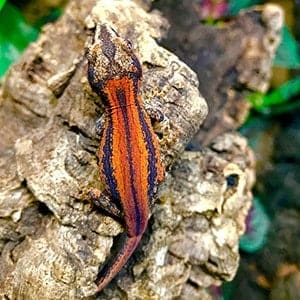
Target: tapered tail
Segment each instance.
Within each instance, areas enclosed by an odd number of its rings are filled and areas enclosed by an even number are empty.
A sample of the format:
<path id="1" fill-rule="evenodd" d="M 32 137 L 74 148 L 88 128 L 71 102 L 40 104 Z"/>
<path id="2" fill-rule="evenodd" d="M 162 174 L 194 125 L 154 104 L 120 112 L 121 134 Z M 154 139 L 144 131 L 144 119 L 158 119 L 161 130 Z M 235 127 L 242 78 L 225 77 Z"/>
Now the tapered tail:
<path id="1" fill-rule="evenodd" d="M 126 263 L 136 248 L 140 241 L 142 237 L 142 233 L 141 235 L 132 237 L 130 237 L 126 235 L 125 239 L 122 245 L 112 262 L 106 264 L 103 268 L 99 273 L 97 277 L 96 283 L 97 285 L 97 293 L 101 291 L 115 276 Z"/>

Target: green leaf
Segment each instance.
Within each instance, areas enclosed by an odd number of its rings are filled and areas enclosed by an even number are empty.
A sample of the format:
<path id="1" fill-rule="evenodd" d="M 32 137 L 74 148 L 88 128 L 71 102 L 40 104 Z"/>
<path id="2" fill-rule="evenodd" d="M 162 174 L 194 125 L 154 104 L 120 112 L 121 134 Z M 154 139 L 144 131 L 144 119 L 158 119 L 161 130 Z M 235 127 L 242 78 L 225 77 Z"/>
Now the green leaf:
<path id="1" fill-rule="evenodd" d="M 276 116 L 274 115 L 279 115 L 293 111 L 293 112 L 299 110 L 300 108 L 300 99 L 297 100 L 292 102 L 289 102 L 283 105 L 279 105 L 272 107 L 262 108 L 264 109 L 260 110 L 261 113 L 267 115 L 271 115 Z"/>
<path id="2" fill-rule="evenodd" d="M 10 65 L 12 63 L 17 60 L 20 55 L 20 51 L 12 44 L 10 42 L 4 41 L 0 41 L 0 76 L 2 76 L 6 71 Z"/>
<path id="3" fill-rule="evenodd" d="M 229 6 L 229 10 L 230 14 L 235 15 L 242 9 L 255 5 L 262 3 L 262 0 L 232 0 L 228 1 Z"/>
<path id="4" fill-rule="evenodd" d="M 223 282 L 222 287 L 222 299 L 227 300 L 231 300 L 233 299 L 233 295 L 236 288 L 236 281 L 233 281 L 229 282 Z"/>
<path id="5" fill-rule="evenodd" d="M 240 238 L 240 249 L 244 250 L 245 252 L 252 253 L 262 248 L 266 241 L 266 237 L 269 227 L 270 223 L 268 215 L 265 213 L 264 208 L 256 196 L 253 201 L 253 205 L 250 211 L 246 221 L 247 225 L 247 229 L 245 234 Z"/>
<path id="6" fill-rule="evenodd" d="M 277 88 L 271 92 L 267 94 L 257 93 L 253 93 L 249 95 L 248 95 L 247 99 L 253 106 L 256 110 L 260 111 L 263 109 L 268 108 L 275 105 L 287 103 L 291 98 L 300 94 L 300 77 L 297 77 L 293 79 L 288 81 L 281 86 Z"/>
<path id="7" fill-rule="evenodd" d="M 11 63 L 15 61 L 19 56 L 21 52 L 25 49 L 30 42 L 35 40 L 38 35 L 38 31 L 28 24 L 23 17 L 20 11 L 8 2 L 7 2 L 3 8 L 0 12 L 0 65 L 0 76 L 2 76 L 5 72 Z"/>
<path id="8" fill-rule="evenodd" d="M 1 10 L 6 2 L 6 0 L 0 0 L 0 10 Z"/>
<path id="9" fill-rule="evenodd" d="M 276 66 L 290 68 L 300 68 L 300 47 L 299 45 L 286 26 L 284 26 L 282 30 L 282 40 L 277 50 L 276 55 L 274 61 L 274 65 Z"/>

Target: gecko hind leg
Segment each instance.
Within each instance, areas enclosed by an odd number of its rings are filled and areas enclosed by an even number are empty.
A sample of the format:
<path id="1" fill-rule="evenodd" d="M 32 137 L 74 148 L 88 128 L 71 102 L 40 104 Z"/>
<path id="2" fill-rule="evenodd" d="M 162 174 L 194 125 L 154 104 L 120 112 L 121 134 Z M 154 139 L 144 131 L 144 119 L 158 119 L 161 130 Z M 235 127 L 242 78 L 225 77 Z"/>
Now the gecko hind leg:
<path id="1" fill-rule="evenodd" d="M 121 220 L 123 216 L 120 209 L 117 206 L 112 200 L 106 191 L 101 191 L 95 188 L 94 188 L 89 191 L 89 197 L 92 201 L 95 206 L 103 210 L 110 215 L 115 218 Z"/>

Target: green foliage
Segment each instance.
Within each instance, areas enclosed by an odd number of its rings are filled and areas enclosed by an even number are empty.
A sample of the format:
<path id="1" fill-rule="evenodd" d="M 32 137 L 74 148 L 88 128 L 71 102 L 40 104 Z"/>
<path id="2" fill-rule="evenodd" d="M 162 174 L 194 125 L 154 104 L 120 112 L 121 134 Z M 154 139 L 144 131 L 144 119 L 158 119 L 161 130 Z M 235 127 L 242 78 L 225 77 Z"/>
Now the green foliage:
<path id="1" fill-rule="evenodd" d="M 1 10 L 6 2 L 6 0 L 0 0 L 0 10 Z"/>
<path id="2" fill-rule="evenodd" d="M 231 282 L 224 282 L 222 285 L 222 296 L 221 300 L 229 300 L 233 299 L 233 294 L 235 289 L 237 288 L 235 280 Z"/>
<path id="3" fill-rule="evenodd" d="M 9 65 L 17 59 L 22 51 L 26 48 L 28 44 L 36 39 L 38 35 L 38 31 L 27 23 L 19 10 L 9 3 L 7 2 L 4 6 L 0 12 L 0 76 L 2 76 L 6 71 Z"/>
<path id="4" fill-rule="evenodd" d="M 296 100 L 298 101 L 288 102 L 285 104 L 280 105 L 272 107 L 267 108 L 263 110 L 262 111 L 263 114 L 270 115 L 279 115 L 300 109 L 300 99 Z"/>
<path id="5" fill-rule="evenodd" d="M 267 215 L 264 210 L 264 208 L 257 198 L 254 198 L 253 202 L 253 206 L 249 213 L 247 224 L 247 228 L 246 232 L 240 239 L 240 249 L 248 253 L 252 253 L 262 248 L 265 243 L 266 239 L 266 235 L 268 231 L 270 223 L 269 219 Z"/>
<path id="6" fill-rule="evenodd" d="M 299 45 L 286 26 L 284 26 L 282 30 L 282 40 L 277 50 L 275 59 L 274 60 L 274 65 L 277 66 L 288 68 L 300 68 L 300 53 L 299 49 L 300 49 Z"/>
<path id="7" fill-rule="evenodd" d="M 230 14 L 235 15 L 242 9 L 255 5 L 262 3 L 262 0 L 229 0 L 228 2 L 229 6 L 229 10 Z"/>
<path id="8" fill-rule="evenodd" d="M 266 94 L 258 93 L 254 93 L 248 96 L 247 98 L 252 105 L 255 110 L 263 114 L 268 115 L 277 115 L 300 108 L 300 99 L 298 100 L 291 101 L 295 96 L 300 95 L 300 77 L 297 77 L 288 81 L 281 86 L 270 92 Z M 282 32 L 282 40 L 277 50 L 276 56 L 274 60 L 274 65 L 287 68 L 294 69 L 300 68 L 300 60 L 299 45 L 286 26 L 284 26 Z"/>
<path id="9" fill-rule="evenodd" d="M 253 93 L 249 95 L 247 99 L 253 106 L 253 108 L 262 113 L 265 114 L 279 113 L 280 111 L 285 112 L 290 109 L 294 109 L 300 106 L 299 101 L 289 102 L 291 98 L 296 97 L 294 96 L 300 95 L 300 77 L 297 77 L 286 82 L 281 86 L 270 92 L 266 94 L 258 93 Z M 289 107 L 289 109 L 286 108 Z"/>
<path id="10" fill-rule="evenodd" d="M 0 77 L 5 74 L 6 71 L 11 63 L 18 59 L 18 56 L 19 58 L 21 52 L 11 43 L 7 41 L 3 40 L 2 39 L 0 35 Z"/>

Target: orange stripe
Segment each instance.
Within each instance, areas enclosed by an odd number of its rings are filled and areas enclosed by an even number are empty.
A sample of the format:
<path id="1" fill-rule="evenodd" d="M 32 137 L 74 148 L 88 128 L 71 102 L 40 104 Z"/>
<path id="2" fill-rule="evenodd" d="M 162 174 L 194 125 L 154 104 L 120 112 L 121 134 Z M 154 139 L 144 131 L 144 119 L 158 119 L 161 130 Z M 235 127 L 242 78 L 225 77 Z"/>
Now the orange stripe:
<path id="1" fill-rule="evenodd" d="M 136 235 L 135 230 L 132 226 L 136 224 L 136 218 L 132 192 L 130 178 L 131 176 L 126 141 L 126 132 L 121 108 L 112 113 L 112 120 L 114 131 L 112 145 L 113 156 L 112 165 L 116 179 L 121 200 L 124 211 L 125 223 L 130 236 Z M 132 154 L 134 188 L 136 191 L 137 199 L 139 199 L 139 211 L 141 214 L 140 218 L 142 222 L 141 227 L 143 231 L 146 228 L 149 211 L 148 198 L 147 194 L 148 186 L 148 155 L 142 129 L 139 123 L 139 116 L 137 108 L 134 104 L 125 108 L 128 116 L 126 121 L 128 125 L 130 134 L 131 156 Z M 126 105 L 134 103 L 135 99 L 134 92 L 133 81 L 126 79 L 114 80 L 109 81 L 107 88 L 109 102 L 113 106 L 118 106 L 119 104 L 116 92 L 117 89 L 121 89 L 125 92 Z"/>

